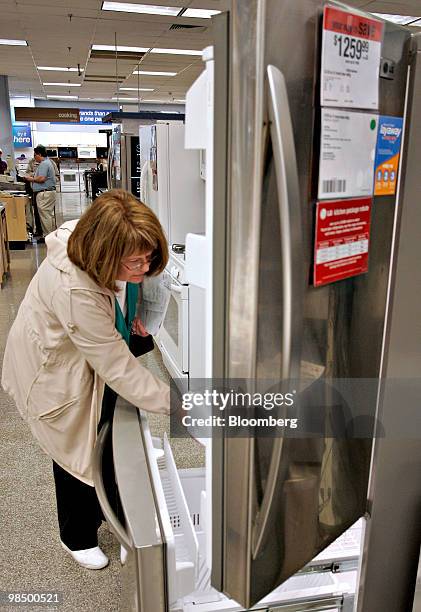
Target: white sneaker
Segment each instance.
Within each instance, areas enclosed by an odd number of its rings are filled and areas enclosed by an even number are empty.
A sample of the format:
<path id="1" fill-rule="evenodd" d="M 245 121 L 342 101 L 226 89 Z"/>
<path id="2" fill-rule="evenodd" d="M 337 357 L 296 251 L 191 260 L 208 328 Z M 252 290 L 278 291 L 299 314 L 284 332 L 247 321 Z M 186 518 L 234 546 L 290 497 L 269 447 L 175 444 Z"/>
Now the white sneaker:
<path id="1" fill-rule="evenodd" d="M 74 551 L 70 550 L 62 541 L 61 543 L 62 548 L 69 553 L 78 564 L 85 568 L 90 569 L 98 570 L 103 568 L 107 566 L 109 562 L 108 558 L 98 546 L 93 548 Z"/>
<path id="2" fill-rule="evenodd" d="M 128 552 L 125 548 L 125 547 L 121 545 L 120 552 L 120 556 L 121 564 L 124 566 L 127 560 Z"/>

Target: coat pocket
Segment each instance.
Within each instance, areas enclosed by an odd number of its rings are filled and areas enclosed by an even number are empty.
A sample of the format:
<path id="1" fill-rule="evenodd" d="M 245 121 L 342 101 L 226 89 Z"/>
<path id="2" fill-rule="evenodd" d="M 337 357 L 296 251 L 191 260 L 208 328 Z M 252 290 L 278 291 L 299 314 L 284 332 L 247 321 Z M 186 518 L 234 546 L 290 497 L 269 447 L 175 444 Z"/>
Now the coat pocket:
<path id="1" fill-rule="evenodd" d="M 37 418 L 40 420 L 49 420 L 54 419 L 59 416 L 63 414 L 66 410 L 77 403 L 81 398 L 75 398 L 70 400 L 65 403 L 43 412 L 39 414 Z"/>
<path id="2" fill-rule="evenodd" d="M 65 369 L 60 363 L 42 365 L 29 390 L 27 398 L 27 413 L 29 418 L 43 420 L 56 417 L 63 412 L 70 406 L 78 402 L 82 396 L 85 403 L 88 396 L 92 396 L 94 377 L 92 372 L 83 363 L 74 365 Z"/>

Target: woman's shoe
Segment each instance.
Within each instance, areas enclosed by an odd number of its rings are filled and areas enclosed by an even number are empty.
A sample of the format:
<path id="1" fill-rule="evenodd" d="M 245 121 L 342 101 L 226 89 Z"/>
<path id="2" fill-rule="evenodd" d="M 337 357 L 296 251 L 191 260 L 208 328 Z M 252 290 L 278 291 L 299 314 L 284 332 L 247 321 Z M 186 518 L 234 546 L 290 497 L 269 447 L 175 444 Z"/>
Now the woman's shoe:
<path id="1" fill-rule="evenodd" d="M 74 551 L 69 549 L 62 541 L 61 543 L 62 548 L 69 553 L 78 564 L 85 568 L 90 569 L 98 570 L 103 568 L 107 566 L 109 562 L 108 558 L 98 546 L 92 548 Z"/>
<path id="2" fill-rule="evenodd" d="M 125 564 L 127 560 L 128 552 L 125 548 L 125 547 L 121 545 L 120 550 L 120 560 L 122 565 L 126 565 Z"/>

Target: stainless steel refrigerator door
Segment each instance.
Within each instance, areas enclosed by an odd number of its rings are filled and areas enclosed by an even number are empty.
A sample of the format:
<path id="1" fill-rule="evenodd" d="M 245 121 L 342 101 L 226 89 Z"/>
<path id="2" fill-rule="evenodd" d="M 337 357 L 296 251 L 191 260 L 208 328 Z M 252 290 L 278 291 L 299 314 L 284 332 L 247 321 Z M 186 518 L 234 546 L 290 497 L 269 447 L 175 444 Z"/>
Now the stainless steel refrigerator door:
<path id="1" fill-rule="evenodd" d="M 317 49 L 322 3 L 317 0 L 234 0 L 230 17 L 230 81 L 227 216 L 228 221 L 225 323 L 217 346 L 224 346 L 225 375 L 227 379 L 263 380 L 314 379 L 309 395 L 318 397 L 323 409 L 325 435 L 309 439 L 278 438 L 226 438 L 214 459 L 215 472 L 222 475 L 213 488 L 216 502 L 221 501 L 213 516 L 214 563 L 220 563 L 220 570 L 213 568 L 214 585 L 244 606 L 249 608 L 308 562 L 365 513 L 372 442 L 371 438 L 333 439 L 330 428 L 338 399 L 328 391 L 332 379 L 377 379 L 380 368 L 395 211 L 395 196 L 375 198 L 373 209 L 369 274 L 317 288 L 310 286 L 316 172 L 312 172 L 317 141 L 318 110 L 315 105 L 318 61 Z M 382 55 L 396 63 L 395 79 L 380 82 L 380 114 L 403 116 L 409 51 L 409 33 L 387 23 Z M 361 398 L 368 413 L 375 415 L 377 385 Z M 218 100 L 218 82 L 216 78 L 215 95 Z M 218 139 L 214 156 L 218 159 Z"/>
<path id="2" fill-rule="evenodd" d="M 153 490 L 140 422 L 140 415 L 137 409 L 119 398 L 115 414 L 112 433 L 113 439 L 113 456 L 116 479 L 126 522 L 124 527 L 115 515 L 107 498 L 102 476 L 102 458 L 107 436 L 111 434 L 110 424 L 104 425 L 98 437 L 94 455 L 94 482 L 100 504 L 108 524 L 117 538 L 129 553 L 127 561 L 122 570 L 122 587 L 121 610 L 128 612 L 166 612 L 168 609 L 166 560 L 165 555 L 165 546 L 159 512 Z"/>

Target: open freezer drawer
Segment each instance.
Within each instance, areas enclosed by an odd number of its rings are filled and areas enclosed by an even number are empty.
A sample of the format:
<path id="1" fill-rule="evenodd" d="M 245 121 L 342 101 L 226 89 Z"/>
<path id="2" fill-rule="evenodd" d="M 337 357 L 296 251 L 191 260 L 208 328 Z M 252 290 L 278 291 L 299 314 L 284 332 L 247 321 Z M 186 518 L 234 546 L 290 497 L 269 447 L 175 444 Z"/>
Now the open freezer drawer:
<path id="1" fill-rule="evenodd" d="M 112 430 L 114 469 L 125 520 L 124 527 L 116 517 L 107 499 L 101 476 L 102 455 L 106 440 L 110 433 L 110 426 L 106 425 L 101 431 L 95 450 L 94 478 L 100 504 L 111 529 L 124 547 L 129 551 L 128 560 L 122 571 L 122 592 L 126 599 L 122 604 L 122 609 L 140 612 L 165 612 L 170 605 L 194 590 L 198 564 L 198 542 L 168 440 L 161 441 L 152 438 L 146 417 L 133 406 L 123 400 L 118 399 Z"/>

